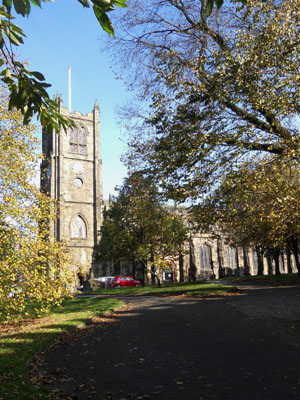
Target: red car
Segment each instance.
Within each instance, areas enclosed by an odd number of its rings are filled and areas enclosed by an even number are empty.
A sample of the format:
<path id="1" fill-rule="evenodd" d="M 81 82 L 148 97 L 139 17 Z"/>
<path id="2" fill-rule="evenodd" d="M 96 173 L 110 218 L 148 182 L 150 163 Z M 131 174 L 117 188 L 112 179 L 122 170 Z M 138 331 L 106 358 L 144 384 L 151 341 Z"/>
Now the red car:
<path id="1" fill-rule="evenodd" d="M 115 288 L 126 287 L 141 286 L 141 282 L 131 277 L 127 276 L 116 276 L 110 283 L 111 287 Z"/>

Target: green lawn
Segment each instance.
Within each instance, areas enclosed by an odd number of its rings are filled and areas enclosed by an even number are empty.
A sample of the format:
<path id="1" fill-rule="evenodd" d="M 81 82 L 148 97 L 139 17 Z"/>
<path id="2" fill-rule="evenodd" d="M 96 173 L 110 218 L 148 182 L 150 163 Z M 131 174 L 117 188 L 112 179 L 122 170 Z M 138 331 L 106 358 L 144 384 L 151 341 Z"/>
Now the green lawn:
<path id="1" fill-rule="evenodd" d="M 89 294 L 97 294 L 118 296 L 119 295 L 179 295 L 184 294 L 197 296 L 202 295 L 202 296 L 215 295 L 236 291 L 235 287 L 228 285 L 224 285 L 216 283 L 192 283 L 177 283 L 163 284 L 161 288 L 156 285 L 152 285 L 137 287 L 129 287 L 110 289 L 102 289 L 89 292 Z"/>
<path id="2" fill-rule="evenodd" d="M 11 325 L 0 325 L 0 400 L 13 399 L 47 399 L 46 391 L 43 389 L 34 388 L 24 380 L 24 374 L 27 361 L 37 353 L 58 334 L 68 331 L 72 328 L 84 325 L 85 321 L 120 306 L 122 302 L 112 298 L 94 298 L 81 298 L 74 300 L 69 299 L 64 301 L 61 308 L 56 308 L 51 314 L 37 319 L 24 321 L 23 323 Z"/>

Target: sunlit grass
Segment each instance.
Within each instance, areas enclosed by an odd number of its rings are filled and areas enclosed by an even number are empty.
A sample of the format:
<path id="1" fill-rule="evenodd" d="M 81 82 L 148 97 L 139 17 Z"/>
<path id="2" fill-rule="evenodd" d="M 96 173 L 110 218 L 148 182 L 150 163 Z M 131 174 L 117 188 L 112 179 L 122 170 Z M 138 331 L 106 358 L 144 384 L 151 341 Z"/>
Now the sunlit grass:
<path id="1" fill-rule="evenodd" d="M 115 296 L 122 295 L 179 295 L 183 294 L 192 295 L 211 295 L 231 292 L 236 291 L 236 287 L 229 285 L 224 285 L 216 283 L 192 283 L 175 283 L 163 284 L 161 288 L 156 285 L 151 285 L 136 287 L 129 287 L 109 289 L 101 289 L 88 293 L 91 294 L 98 294 Z"/>
<path id="2" fill-rule="evenodd" d="M 24 375 L 26 362 L 58 334 L 65 332 L 75 327 L 83 324 L 86 320 L 98 315 L 102 314 L 121 305 L 121 301 L 111 298 L 81 298 L 74 300 L 68 299 L 64 301 L 62 307 L 54 309 L 52 313 L 40 318 L 24 321 L 23 323 L 8 325 L 0 325 L 0 369 L 3 375 L 0 380 L 0 400 L 17 399 L 42 399 L 47 397 L 45 389 L 35 389 L 24 380 Z"/>

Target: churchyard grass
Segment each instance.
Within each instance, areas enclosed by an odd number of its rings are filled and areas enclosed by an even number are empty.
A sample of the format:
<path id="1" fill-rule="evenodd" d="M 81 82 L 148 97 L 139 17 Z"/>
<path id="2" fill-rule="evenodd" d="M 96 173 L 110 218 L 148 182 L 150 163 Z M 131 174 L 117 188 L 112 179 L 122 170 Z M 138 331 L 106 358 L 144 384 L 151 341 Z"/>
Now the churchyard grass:
<path id="1" fill-rule="evenodd" d="M 161 288 L 156 285 L 148 285 L 137 287 L 111 288 L 101 289 L 90 292 L 87 294 L 98 294 L 115 296 L 127 294 L 130 295 L 175 295 L 208 296 L 219 295 L 236 292 L 236 287 L 229 285 L 224 285 L 220 283 L 196 283 L 187 282 L 183 283 L 174 283 L 162 284 Z"/>
<path id="2" fill-rule="evenodd" d="M 57 307 L 50 313 L 39 318 L 31 319 L 26 320 L 17 324 L 0 324 L 0 400 L 17 399 L 43 399 L 47 398 L 47 391 L 41 387 L 35 387 L 31 386 L 26 378 L 26 365 L 29 360 L 57 337 L 57 335 L 72 332 L 72 328 L 84 326 L 85 322 L 108 311 L 116 308 L 123 303 L 119 300 L 111 298 L 76 298 L 75 300 L 69 299 L 64 300 L 62 307 Z"/>

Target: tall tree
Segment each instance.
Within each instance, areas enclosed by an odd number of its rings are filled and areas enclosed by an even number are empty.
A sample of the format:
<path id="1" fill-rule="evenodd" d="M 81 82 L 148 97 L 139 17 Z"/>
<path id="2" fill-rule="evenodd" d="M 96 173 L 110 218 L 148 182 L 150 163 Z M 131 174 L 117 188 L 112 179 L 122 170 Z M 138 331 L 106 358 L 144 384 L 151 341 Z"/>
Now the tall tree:
<path id="1" fill-rule="evenodd" d="M 55 214 L 55 206 L 48 197 L 40 193 L 34 182 L 38 158 L 37 148 L 38 144 L 34 137 L 32 126 L 24 127 L 22 123 L 22 116 L 15 111 L 7 111 L 7 99 L 1 92 L 0 99 L 0 239 L 0 320 L 7 320 L 18 319 L 26 317 L 30 301 L 37 312 L 45 311 L 54 304 L 58 304 L 65 295 L 70 295 L 70 290 L 75 284 L 73 273 L 69 269 L 69 257 L 64 244 L 49 240 L 48 235 L 48 228 Z"/>
<path id="2" fill-rule="evenodd" d="M 161 269 L 168 267 L 174 269 L 175 265 L 178 260 L 179 254 L 184 252 L 184 242 L 186 239 L 186 228 L 180 216 L 169 212 L 162 203 L 157 188 L 149 178 L 145 178 L 140 174 L 135 173 L 125 179 L 123 186 L 119 190 L 119 196 L 112 204 L 111 208 L 107 210 L 102 228 L 102 236 L 99 248 L 99 258 L 103 260 L 130 260 L 141 263 L 145 271 L 148 271 L 155 275 L 160 284 Z"/>
<path id="3" fill-rule="evenodd" d="M 149 173 L 156 173 L 171 196 L 179 200 L 198 198 L 200 193 L 204 194 L 217 184 L 219 178 L 248 157 L 249 153 L 282 155 L 288 158 L 299 159 L 299 128 L 296 117 L 300 110 L 299 79 L 300 57 L 299 27 L 300 9 L 298 0 L 270 0 L 263 2 L 256 0 L 247 0 L 247 7 L 229 2 L 209 15 L 205 12 L 207 1 L 175 0 L 145 0 L 131 3 L 126 17 L 117 23 L 128 33 L 116 42 L 116 48 L 128 65 L 128 57 L 134 60 L 131 64 L 135 69 L 127 68 L 131 76 L 125 78 L 138 90 L 143 88 L 143 94 L 150 103 L 149 111 L 142 114 L 142 123 L 130 141 L 131 147 L 127 158 L 132 165 L 138 164 L 140 168 L 148 168 Z"/>

